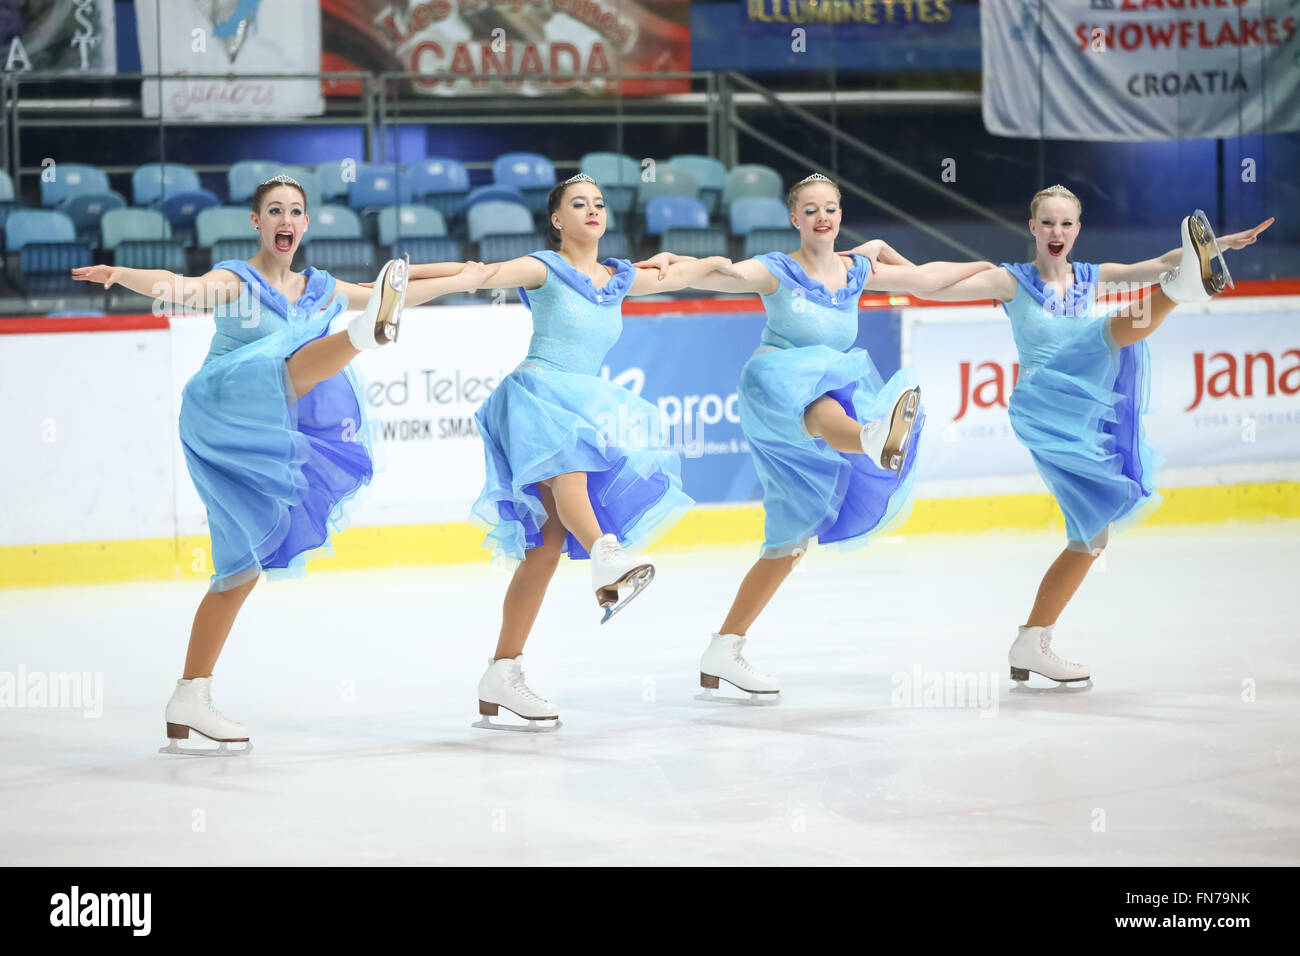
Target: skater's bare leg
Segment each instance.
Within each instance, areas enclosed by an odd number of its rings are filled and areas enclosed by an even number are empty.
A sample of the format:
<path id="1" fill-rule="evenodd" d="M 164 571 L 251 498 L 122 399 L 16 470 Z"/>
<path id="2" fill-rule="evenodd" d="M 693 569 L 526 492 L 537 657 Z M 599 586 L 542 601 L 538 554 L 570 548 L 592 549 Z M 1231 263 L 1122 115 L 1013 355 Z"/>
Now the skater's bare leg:
<path id="1" fill-rule="evenodd" d="M 217 660 L 240 609 L 257 582 L 256 578 L 223 592 L 209 592 L 203 598 L 195 615 L 188 647 L 183 678 L 187 680 L 211 676 Z"/>
<path id="2" fill-rule="evenodd" d="M 1094 553 L 1086 551 L 1071 550 L 1067 548 L 1057 558 L 1042 579 L 1035 601 L 1026 625 L 1030 627 L 1040 626 L 1045 627 L 1054 625 L 1064 609 L 1084 580 L 1095 559 Z"/>
<path id="3" fill-rule="evenodd" d="M 590 553 L 594 544 L 603 534 L 591 505 L 587 485 L 587 475 L 583 472 L 574 472 L 556 476 L 550 482 L 558 515 L 561 523 L 581 544 Z"/>
<path id="4" fill-rule="evenodd" d="M 792 571 L 797 558 L 791 556 L 778 558 L 760 558 L 747 574 L 742 583 L 719 633 L 744 636 L 750 627 Z"/>
<path id="5" fill-rule="evenodd" d="M 550 488 L 539 484 L 543 505 L 548 517 L 542 528 L 543 544 L 526 550 L 524 560 L 515 571 L 504 600 L 502 625 L 494 659 L 514 658 L 520 655 L 542 605 L 548 585 L 556 570 L 561 557 L 566 531 L 557 514 L 555 498 Z"/>
<path id="6" fill-rule="evenodd" d="M 862 425 L 847 414 L 839 402 L 828 396 L 822 396 L 812 403 L 805 412 L 805 426 L 811 435 L 822 438 L 836 451 L 846 454 L 862 454 Z"/>
<path id="7" fill-rule="evenodd" d="M 1149 295 L 1132 303 L 1122 311 L 1109 318 L 1111 333 L 1118 346 L 1122 348 L 1140 341 L 1153 333 L 1177 305 L 1162 289 L 1156 287 Z"/>
<path id="8" fill-rule="evenodd" d="M 317 384 L 336 375 L 354 358 L 361 353 L 351 343 L 348 333 L 344 330 L 318 339 L 304 345 L 286 360 L 292 385 L 296 396 L 302 397 Z"/>

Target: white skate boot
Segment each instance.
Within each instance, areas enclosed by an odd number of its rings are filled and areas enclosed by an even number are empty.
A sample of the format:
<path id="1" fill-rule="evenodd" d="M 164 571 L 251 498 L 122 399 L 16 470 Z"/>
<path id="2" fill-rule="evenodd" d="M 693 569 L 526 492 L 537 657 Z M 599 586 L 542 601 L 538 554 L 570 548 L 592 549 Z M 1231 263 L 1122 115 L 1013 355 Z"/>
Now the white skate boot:
<path id="1" fill-rule="evenodd" d="M 592 581 L 598 602 L 605 612 L 600 623 L 604 623 L 621 610 L 654 579 L 655 569 L 651 562 L 626 554 L 614 534 L 605 534 L 594 543 L 591 553 Z M 631 588 L 631 592 L 620 596 L 620 589 L 626 587 Z"/>
<path id="2" fill-rule="evenodd" d="M 1222 253 L 1204 212 L 1199 209 L 1181 222 L 1182 252 L 1179 264 L 1164 273 L 1160 279 L 1161 288 L 1173 301 L 1181 303 L 1204 302 L 1234 285 Z M 1213 272 L 1213 262 L 1216 258 L 1220 266 L 1220 273 Z"/>
<path id="3" fill-rule="evenodd" d="M 231 756 L 251 753 L 253 746 L 249 740 L 248 728 L 224 716 L 213 707 L 211 699 L 211 677 L 187 680 L 181 679 L 166 707 L 165 716 L 168 744 L 160 749 L 159 753 L 207 756 Z M 190 731 L 219 743 L 218 748 L 183 748 L 178 746 L 178 741 L 189 739 Z M 231 750 L 228 743 L 245 743 L 244 747 Z"/>
<path id="4" fill-rule="evenodd" d="M 865 423 L 862 427 L 860 441 L 864 454 L 876 465 L 885 471 L 901 471 L 907 445 L 918 417 L 920 408 L 920 387 L 912 387 L 903 391 L 896 401 L 889 421 L 883 419 Z"/>
<path id="5" fill-rule="evenodd" d="M 409 260 L 409 254 L 400 259 L 389 260 L 381 270 L 375 282 L 365 311 L 351 320 L 347 329 L 349 338 L 353 346 L 360 350 L 372 349 L 396 341 L 405 297 Z"/>
<path id="6" fill-rule="evenodd" d="M 555 705 L 533 692 L 525 682 L 521 655 L 517 658 L 494 659 L 489 661 L 489 667 L 480 681 L 478 692 L 480 720 L 471 725 L 477 728 L 540 733 L 557 730 L 562 726 Z M 494 723 L 488 718 L 497 716 L 501 707 L 528 721 L 526 725 Z M 555 723 L 543 725 L 537 721 L 552 721 Z"/>
<path id="7" fill-rule="evenodd" d="M 700 700 L 730 702 L 745 704 L 773 704 L 778 702 L 780 690 L 779 682 L 776 678 L 756 672 L 741 654 L 747 638 L 739 635 L 715 633 L 700 662 L 700 685 L 706 689 L 695 697 Z M 749 694 L 749 698 L 737 698 L 715 694 L 720 681 L 725 681 L 734 687 Z"/>
<path id="8" fill-rule="evenodd" d="M 1009 652 L 1010 676 L 1013 681 L 1022 682 L 1027 681 L 1031 672 L 1062 683 L 1090 680 L 1090 670 L 1086 665 L 1065 661 L 1051 650 L 1052 627 L 1028 627 L 1022 626 Z"/>

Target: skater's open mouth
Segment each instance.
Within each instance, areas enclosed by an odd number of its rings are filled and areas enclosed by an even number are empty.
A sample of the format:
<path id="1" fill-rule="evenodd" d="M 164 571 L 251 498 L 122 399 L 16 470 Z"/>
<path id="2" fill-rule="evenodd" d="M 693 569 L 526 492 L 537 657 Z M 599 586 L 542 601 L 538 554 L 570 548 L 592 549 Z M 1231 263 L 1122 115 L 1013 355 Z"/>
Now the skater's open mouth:
<path id="1" fill-rule="evenodd" d="M 276 250 L 282 252 L 287 252 L 292 249 L 294 238 L 294 234 L 292 230 L 284 230 L 276 232 L 274 242 Z"/>
<path id="2" fill-rule="evenodd" d="M 1049 241 L 1047 247 L 1050 254 L 1056 256 L 1061 254 L 1065 247 L 1065 243 L 1062 241 Z"/>

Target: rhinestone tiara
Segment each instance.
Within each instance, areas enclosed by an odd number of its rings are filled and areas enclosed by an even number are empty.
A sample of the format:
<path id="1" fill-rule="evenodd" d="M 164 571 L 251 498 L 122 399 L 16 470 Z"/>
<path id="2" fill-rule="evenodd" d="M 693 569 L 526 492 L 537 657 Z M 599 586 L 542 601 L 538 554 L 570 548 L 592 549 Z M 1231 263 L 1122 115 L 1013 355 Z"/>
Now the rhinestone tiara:
<path id="1" fill-rule="evenodd" d="M 799 186 L 813 182 L 825 182 L 833 184 L 833 181 L 821 173 L 815 172 L 799 181 L 795 186 Z"/>
<path id="2" fill-rule="evenodd" d="M 595 184 L 595 180 L 585 173 L 579 172 L 579 173 L 571 177 L 563 182 L 562 185 L 566 186 L 574 183 L 583 182 L 587 182 Z"/>
<path id="3" fill-rule="evenodd" d="M 301 184 L 293 178 L 285 174 L 276 174 L 265 181 L 260 185 L 264 186 L 276 183 L 280 184 L 289 185 L 302 189 Z"/>

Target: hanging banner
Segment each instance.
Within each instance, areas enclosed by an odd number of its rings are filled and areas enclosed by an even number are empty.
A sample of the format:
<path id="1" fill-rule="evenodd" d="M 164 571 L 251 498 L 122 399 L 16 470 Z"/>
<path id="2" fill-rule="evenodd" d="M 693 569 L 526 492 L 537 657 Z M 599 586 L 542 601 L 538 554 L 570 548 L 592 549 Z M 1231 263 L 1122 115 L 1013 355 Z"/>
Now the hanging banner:
<path id="1" fill-rule="evenodd" d="M 5 56 L 3 69 L 6 73 L 51 72 L 74 74 L 111 74 L 116 72 L 115 20 L 113 0 L 23 0 L 16 2 L 0 3 L 0 40 Z"/>
<path id="2" fill-rule="evenodd" d="M 265 80 L 264 74 L 317 74 L 321 68 L 320 0 L 147 0 L 135 0 L 142 72 L 179 76 L 177 80 L 142 82 L 142 110 L 146 117 L 164 116 L 167 120 L 288 119 L 323 114 L 324 108 L 320 80 Z M 185 79 L 185 74 L 226 74 L 226 79 Z"/>
<path id="3" fill-rule="evenodd" d="M 604 79 L 605 74 L 682 72 L 690 69 L 689 2 L 682 0 L 351 0 L 320 0 L 324 18 L 324 65 L 327 70 L 424 73 L 407 86 L 412 93 L 434 96 L 510 93 L 528 95 L 567 93 L 646 95 L 688 91 L 689 80 L 639 79 L 618 81 Z M 356 86 L 338 82 L 327 87 L 330 94 L 357 93 Z M 538 75 L 537 79 L 500 80 L 499 76 L 513 74 Z M 572 79 L 573 74 L 596 74 L 594 79 Z"/>
<path id="4" fill-rule="evenodd" d="M 1300 129 L 1299 8 L 1289 0 L 999 0 L 985 0 L 980 4 L 983 47 L 983 117 L 989 132 L 1011 137 L 1124 141 L 1232 137 Z"/>

